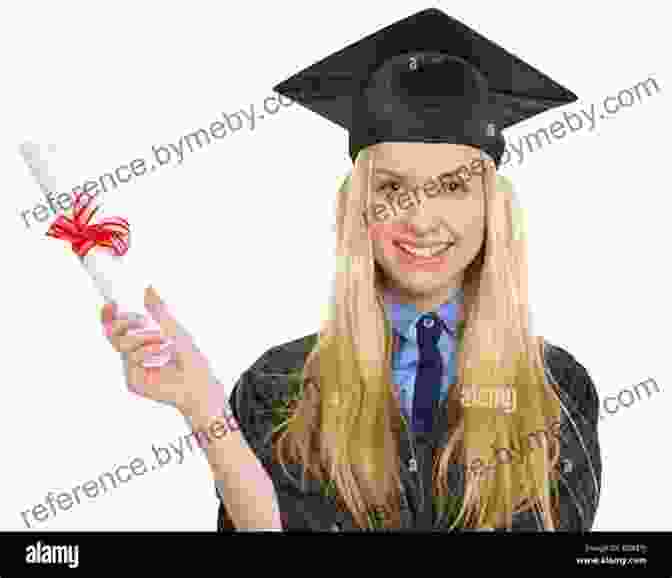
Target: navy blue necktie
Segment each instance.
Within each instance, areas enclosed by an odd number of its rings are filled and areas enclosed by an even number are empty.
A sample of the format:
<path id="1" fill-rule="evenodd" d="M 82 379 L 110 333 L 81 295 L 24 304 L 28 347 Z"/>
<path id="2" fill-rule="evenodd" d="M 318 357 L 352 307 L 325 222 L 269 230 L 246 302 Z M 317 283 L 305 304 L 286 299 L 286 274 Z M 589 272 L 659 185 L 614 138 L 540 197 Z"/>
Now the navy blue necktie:
<path id="1" fill-rule="evenodd" d="M 435 313 L 429 313 L 422 316 L 416 324 L 417 340 L 419 348 L 419 356 L 418 369 L 416 375 L 413 408 L 413 429 L 417 432 L 431 433 L 432 429 L 434 411 L 437 406 L 441 388 L 442 368 L 442 360 L 438 345 L 442 329 L 442 322 Z"/>

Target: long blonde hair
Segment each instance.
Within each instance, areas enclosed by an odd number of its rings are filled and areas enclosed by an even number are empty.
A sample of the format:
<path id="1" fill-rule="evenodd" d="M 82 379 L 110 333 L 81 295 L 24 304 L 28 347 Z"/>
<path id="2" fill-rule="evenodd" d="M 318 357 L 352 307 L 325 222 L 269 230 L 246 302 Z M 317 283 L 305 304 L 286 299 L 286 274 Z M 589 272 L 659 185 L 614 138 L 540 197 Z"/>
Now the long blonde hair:
<path id="1" fill-rule="evenodd" d="M 486 203 L 485 240 L 478 255 L 465 271 L 463 284 L 464 330 L 457 351 L 457 383 L 450 389 L 445 443 L 434 460 L 434 497 L 448 496 L 447 468 L 452 462 L 465 465 L 465 495 L 458 517 L 466 528 L 511 527 L 514 511 L 532 508 L 542 516 L 544 530 L 554 530 L 557 522 L 549 490 L 560 448 L 552 448 L 548 436 L 541 436 L 541 451 L 529 452 L 522 463 L 501 463 L 486 476 L 469 466 L 477 460 L 489 465 L 495 448 L 518 448 L 531 432 L 544 431 L 560 418 L 558 395 L 544 377 L 542 340 L 532 335 L 527 287 L 526 239 L 513 217 L 514 199 L 511 184 L 499 177 L 490 159 L 482 176 Z M 393 337 L 381 296 L 381 272 L 374 262 L 371 239 L 362 217 L 371 200 L 371 178 L 374 158 L 366 149 L 356 157 L 352 173 L 339 190 L 336 209 L 337 264 L 331 299 L 314 347 L 303 366 L 304 394 L 275 444 L 278 461 L 300 463 L 314 478 L 335 488 L 338 501 L 348 510 L 361 528 L 371 528 L 371 512 L 385 512 L 385 527 L 394 528 L 400 524 L 399 446 L 403 423 L 391 379 Z M 463 406 L 459 399 L 462 385 L 476 385 L 484 387 L 515 387 L 516 410 L 509 414 L 485 408 Z"/>

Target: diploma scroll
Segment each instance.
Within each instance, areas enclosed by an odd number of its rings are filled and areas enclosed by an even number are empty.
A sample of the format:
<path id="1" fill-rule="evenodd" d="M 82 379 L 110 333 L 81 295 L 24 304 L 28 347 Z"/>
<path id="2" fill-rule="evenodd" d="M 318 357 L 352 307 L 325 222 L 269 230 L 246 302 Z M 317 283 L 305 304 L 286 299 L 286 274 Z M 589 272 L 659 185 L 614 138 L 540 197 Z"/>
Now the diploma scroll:
<path id="1" fill-rule="evenodd" d="M 71 243 L 73 252 L 103 298 L 108 302 L 114 302 L 117 306 L 119 315 L 133 316 L 142 320 L 142 327 L 128 331 L 128 335 L 138 335 L 150 333 L 161 333 L 159 325 L 149 315 L 139 315 L 135 303 L 142 293 L 141 285 L 129 283 L 128 272 L 124 270 L 122 258 L 129 248 L 130 229 L 127 221 L 119 217 L 108 218 L 96 223 L 89 223 L 99 207 L 92 205 L 92 199 L 87 193 L 76 196 L 72 210 L 72 217 L 60 216 L 52 223 L 46 235 L 55 238 L 61 239 Z M 33 143 L 23 143 L 20 148 L 20 153 L 42 191 L 53 192 L 55 181 L 49 170 L 45 155 L 40 146 Z M 160 367 L 169 362 L 172 357 L 172 343 L 163 340 L 159 352 L 148 355 L 142 366 L 147 367 Z"/>

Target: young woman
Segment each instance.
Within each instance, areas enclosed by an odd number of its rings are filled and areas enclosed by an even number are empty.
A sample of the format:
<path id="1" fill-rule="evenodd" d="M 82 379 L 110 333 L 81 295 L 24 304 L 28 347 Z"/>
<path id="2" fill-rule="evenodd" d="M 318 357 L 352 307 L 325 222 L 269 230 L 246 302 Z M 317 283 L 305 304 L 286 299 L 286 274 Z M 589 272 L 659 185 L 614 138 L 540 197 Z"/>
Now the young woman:
<path id="1" fill-rule="evenodd" d="M 515 219 L 512 189 L 497 177 L 492 161 L 473 147 L 438 143 L 381 143 L 358 154 L 352 176 L 338 193 L 338 263 L 329 313 L 320 332 L 270 350 L 243 375 L 232 395 L 233 413 L 241 428 L 205 446 L 223 499 L 219 528 L 279 529 L 273 481 L 285 529 L 320 530 L 370 528 L 588 530 L 597 508 L 601 463 L 596 428 L 598 405 L 596 390 L 584 369 L 565 351 L 531 334 L 526 293 L 525 238 Z M 150 290 L 147 307 L 169 337 L 177 337 L 181 357 L 175 369 L 146 370 L 139 366 L 151 337 L 123 337 L 130 321 L 113 321 L 110 336 L 119 351 L 128 352 L 129 382 L 145 396 L 175 404 L 198 432 L 206 430 L 227 404 L 202 355 Z M 445 332 L 441 353 L 446 363 L 438 385 L 441 397 L 428 431 L 415 431 L 410 372 L 417 368 L 417 326 L 425 313 L 434 311 L 445 324 L 463 331 Z M 507 412 L 491 404 L 481 407 L 461 401 L 462 384 L 497 390 L 513 387 L 516 407 Z M 438 249 L 437 257 L 414 257 L 407 250 Z M 384 202 L 389 213 L 384 221 L 382 211 L 374 208 Z M 413 192 L 418 204 L 403 202 Z"/>
<path id="2" fill-rule="evenodd" d="M 320 332 L 270 350 L 246 372 L 231 398 L 237 418 L 275 483 L 285 528 L 323 530 L 369 528 L 463 529 L 510 528 L 514 530 L 588 530 L 593 523 L 599 495 L 601 463 L 597 434 L 598 396 L 588 375 L 569 353 L 531 334 L 527 297 L 524 235 L 515 228 L 513 192 L 503 179 L 498 183 L 493 163 L 472 147 L 438 143 L 381 143 L 358 155 L 350 181 L 339 191 L 337 220 L 338 262 L 329 313 Z M 418 333 L 428 312 L 437 312 L 441 323 L 459 330 L 443 333 L 438 345 L 445 363 L 438 387 L 440 395 L 428 428 L 416 427 L 418 391 Z M 500 391 L 511 386 L 515 392 L 515 410 L 462 403 L 460 389 L 468 384 Z M 389 214 L 387 220 L 362 224 L 362 214 L 371 215 L 373 205 L 422 189 L 421 202 Z M 408 253 L 416 248 L 439 251 L 435 258 L 416 257 Z M 226 509 L 221 508 L 221 528 L 227 528 Z M 464 167 L 479 167 L 483 168 L 465 176 Z"/>
<path id="3" fill-rule="evenodd" d="M 337 201 L 337 263 L 330 305 L 319 332 L 271 349 L 241 376 L 229 400 L 208 369 L 208 362 L 151 291 L 147 295 L 147 309 L 159 322 L 165 335 L 176 338 L 177 360 L 174 366 L 151 371 L 138 365 L 154 347 L 146 337 L 127 337 L 128 321 L 115 320 L 112 309 L 103 311 L 115 349 L 127 354 L 128 379 L 138 393 L 177 406 L 196 430 L 210 429 L 231 411 L 227 433 L 204 445 L 221 496 L 218 529 L 351 530 L 437 530 L 588 531 L 592 526 L 600 495 L 601 459 L 597 433 L 598 396 L 587 371 L 567 352 L 533 333 L 528 302 L 525 237 L 518 221 L 512 186 L 495 172 L 502 153 L 502 138 L 491 126 L 490 90 L 478 71 L 465 60 L 436 52 L 425 38 L 444 38 L 447 25 L 466 43 L 465 27 L 432 9 L 378 33 L 375 58 L 354 58 L 375 72 L 362 101 L 347 100 L 354 112 L 345 123 L 351 131 L 352 172 L 339 191 Z M 307 85 L 320 95 L 310 105 L 330 118 L 345 118 L 342 93 L 329 94 L 329 81 L 340 91 L 344 81 L 332 72 L 317 84 L 314 69 Z M 523 118 L 550 106 L 502 89 L 508 113 L 524 106 Z M 518 83 L 528 73 L 560 90 L 553 82 L 516 60 Z M 371 53 L 371 38 L 354 47 L 357 56 Z M 545 104 L 570 98 L 563 92 L 543 98 Z M 298 99 L 305 96 L 306 77 L 299 75 Z M 344 69 L 345 56 L 340 53 L 332 71 Z M 445 78 L 459 78 L 459 90 L 446 86 Z M 408 55 L 405 48 L 426 49 L 426 53 Z M 421 100 L 434 89 L 440 98 Z"/>

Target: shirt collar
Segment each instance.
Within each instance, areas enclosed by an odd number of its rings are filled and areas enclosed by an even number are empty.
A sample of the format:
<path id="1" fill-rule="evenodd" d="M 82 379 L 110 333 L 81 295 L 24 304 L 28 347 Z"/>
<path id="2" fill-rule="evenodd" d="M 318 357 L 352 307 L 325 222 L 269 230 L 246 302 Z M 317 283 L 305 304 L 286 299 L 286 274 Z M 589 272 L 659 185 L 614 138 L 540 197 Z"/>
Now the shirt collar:
<path id="1" fill-rule="evenodd" d="M 393 328 L 399 335 L 412 342 L 417 342 L 417 336 L 416 327 L 417 321 L 425 314 L 419 312 L 414 305 L 410 304 L 400 303 L 390 291 L 384 291 L 383 296 L 387 316 Z M 433 311 L 442 319 L 452 336 L 455 337 L 458 322 L 460 318 L 463 301 L 463 291 L 460 287 L 451 300 L 444 303 Z"/>

